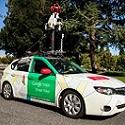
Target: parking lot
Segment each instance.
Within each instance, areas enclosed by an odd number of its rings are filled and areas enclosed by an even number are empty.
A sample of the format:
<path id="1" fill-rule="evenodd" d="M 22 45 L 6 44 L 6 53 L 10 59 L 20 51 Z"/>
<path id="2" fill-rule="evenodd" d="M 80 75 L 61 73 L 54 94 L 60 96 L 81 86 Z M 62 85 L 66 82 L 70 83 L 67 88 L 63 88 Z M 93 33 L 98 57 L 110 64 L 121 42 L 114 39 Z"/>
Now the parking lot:
<path id="1" fill-rule="evenodd" d="M 28 102 L 16 99 L 17 100 L 8 101 L 4 100 L 1 96 L 0 98 L 0 124 L 3 125 L 125 125 L 125 112 L 123 112 L 117 115 L 110 117 L 98 117 L 86 116 L 85 118 L 79 119 L 71 119 L 62 115 L 62 114 L 58 108 L 56 108 L 49 106 L 36 103 L 28 103 Z"/>
<path id="2" fill-rule="evenodd" d="M 98 117 L 86 116 L 85 118 L 79 119 L 73 119 L 66 117 L 63 115 L 62 114 L 58 108 L 56 108 L 49 106 L 36 103 L 29 103 L 25 101 L 19 100 L 18 99 L 10 101 L 4 100 L 0 95 L 0 124 L 3 125 L 125 125 L 125 112 L 123 112 L 117 115 L 110 117 Z"/>

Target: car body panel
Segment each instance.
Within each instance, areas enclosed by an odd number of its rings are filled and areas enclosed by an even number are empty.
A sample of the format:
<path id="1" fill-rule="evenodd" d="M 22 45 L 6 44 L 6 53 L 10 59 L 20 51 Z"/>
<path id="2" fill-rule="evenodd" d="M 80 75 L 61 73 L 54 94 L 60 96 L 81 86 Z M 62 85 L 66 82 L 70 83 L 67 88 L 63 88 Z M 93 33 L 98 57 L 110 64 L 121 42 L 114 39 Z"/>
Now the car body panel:
<path id="1" fill-rule="evenodd" d="M 51 102 L 55 103 L 55 85 L 56 77 L 52 75 L 51 76 L 47 76 L 39 74 L 33 73 L 29 73 L 28 78 L 28 92 L 27 90 L 28 94 L 28 98 L 35 98 Z"/>
<path id="2" fill-rule="evenodd" d="M 13 62 L 4 70 L 3 75 L 1 81 L 1 89 L 4 82 L 8 82 L 11 84 L 13 91 L 14 97 L 22 98 L 27 100 L 34 101 L 50 105 L 54 105 L 55 106 L 60 107 L 61 93 L 66 90 L 71 89 L 79 93 L 83 99 L 83 100 L 85 104 L 86 114 L 89 115 L 100 115 L 105 116 L 112 115 L 114 114 L 125 110 L 125 107 L 119 108 L 118 110 L 117 106 L 120 105 L 125 104 L 125 95 L 107 95 L 98 93 L 94 88 L 96 85 L 96 87 L 100 86 L 112 88 L 118 88 L 125 87 L 125 84 L 122 82 L 113 78 L 105 76 L 88 73 L 70 74 L 60 74 L 48 60 L 49 59 L 39 56 L 31 56 L 33 57 L 28 57 L 24 60 L 28 60 L 30 58 L 31 62 L 30 62 L 28 71 L 27 72 L 21 71 L 17 71 L 16 68 L 12 70 L 12 66 Z M 48 75 L 45 75 L 33 72 L 35 63 L 33 63 L 37 60 L 44 62 L 49 69 L 51 69 L 52 73 Z M 111 107 L 111 110 L 107 112 L 108 111 L 104 111 L 104 106 L 108 106 Z M 16 59 L 15 62 L 17 61 Z"/>

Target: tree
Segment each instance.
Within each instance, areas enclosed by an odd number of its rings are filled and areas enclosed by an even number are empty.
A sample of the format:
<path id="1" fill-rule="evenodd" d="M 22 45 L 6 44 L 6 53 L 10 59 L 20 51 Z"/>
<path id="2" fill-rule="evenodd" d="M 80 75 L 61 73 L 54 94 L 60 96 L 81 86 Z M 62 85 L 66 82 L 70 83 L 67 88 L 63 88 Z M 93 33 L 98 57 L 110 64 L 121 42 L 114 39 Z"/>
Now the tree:
<path id="1" fill-rule="evenodd" d="M 124 51 L 125 45 L 125 36 L 124 38 L 125 34 L 125 26 L 118 25 L 114 25 L 112 31 L 113 33 L 111 37 L 112 38 L 111 43 L 112 44 L 117 47 L 120 51 Z"/>
<path id="2" fill-rule="evenodd" d="M 90 57 L 92 70 L 94 73 L 96 70 L 96 53 L 99 48 L 103 50 L 104 47 L 109 47 L 109 45 L 117 46 L 120 50 L 124 50 L 125 44 L 125 40 L 123 36 L 125 35 L 125 27 L 123 26 L 124 22 L 125 12 L 124 8 L 125 2 L 122 0 L 113 1 L 115 0 L 81 0 L 59 0 L 60 3 L 63 9 L 63 13 L 60 14 L 61 18 L 63 18 L 64 22 L 63 32 L 65 33 L 64 44 L 64 51 L 72 51 L 72 55 L 76 56 L 77 63 L 81 63 L 80 57 L 81 53 L 90 53 Z M 50 0 L 8 0 L 8 15 L 5 20 L 5 27 L 1 30 L 0 37 L 1 44 L 0 46 L 8 52 L 14 54 L 18 57 L 22 56 L 25 52 L 27 50 L 30 48 L 30 50 L 34 51 L 46 48 L 48 48 L 48 44 L 47 39 L 41 39 L 45 34 L 49 35 L 44 29 L 44 25 L 47 21 L 50 15 L 49 8 L 54 0 L 48 1 Z M 57 41 L 59 44 L 59 35 L 57 34 Z"/>
<path id="3" fill-rule="evenodd" d="M 72 43 L 72 50 L 82 52 L 88 52 L 89 50 L 91 63 L 92 71 L 95 72 L 96 70 L 96 49 L 100 48 L 103 50 L 104 47 L 114 46 L 119 48 L 120 50 L 124 48 L 125 46 L 124 38 L 123 36 L 125 35 L 123 23 L 124 22 L 125 12 L 124 8 L 125 2 L 123 1 L 117 1 L 115 2 L 114 0 L 108 1 L 110 0 L 106 0 L 82 1 L 84 0 L 79 1 L 73 0 L 69 0 L 71 1 L 66 1 L 67 5 L 66 3 L 64 7 L 65 8 L 64 12 L 66 16 L 64 17 L 66 18 L 65 23 L 64 22 L 66 28 L 67 38 L 70 36 L 72 42 L 70 44 Z M 87 42 L 88 42 L 90 46 L 88 51 L 88 46 Z M 68 41 L 70 40 L 65 39 Z M 77 41 L 75 39 L 76 37 Z"/>
<path id="4" fill-rule="evenodd" d="M 121 51 L 125 46 L 125 41 L 124 37 L 125 33 L 125 1 L 123 0 L 97 0 L 97 2 L 100 6 L 100 10 L 104 18 L 107 18 L 108 20 L 111 32 L 109 36 L 108 41 L 111 43 L 109 44 L 117 48 Z"/>
<path id="5" fill-rule="evenodd" d="M 100 6 L 100 10 L 102 11 L 103 15 L 104 15 L 109 18 L 110 21 L 121 25 L 124 25 L 125 21 L 125 10 L 124 5 L 125 7 L 125 1 L 123 0 L 97 0 L 97 2 Z"/>
<path id="6" fill-rule="evenodd" d="M 99 9 L 97 4 L 94 2 L 85 2 L 87 3 L 83 6 L 82 7 L 73 2 L 71 8 L 71 10 L 69 6 L 68 10 L 64 10 L 67 11 L 68 11 L 67 17 L 68 17 L 64 23 L 65 24 L 65 28 L 66 32 L 70 33 L 70 34 L 72 38 L 72 43 L 74 46 L 78 45 L 74 48 L 81 48 L 79 46 L 83 45 L 85 47 L 83 48 L 87 48 L 87 49 L 81 49 L 83 53 L 86 50 L 90 53 L 90 57 L 91 63 L 92 72 L 96 72 L 96 50 L 99 44 L 98 44 L 100 40 L 99 35 L 101 36 L 102 35 L 100 29 L 103 29 L 102 23 L 104 26 L 106 23 L 105 24 L 102 22 L 106 21 L 102 19 L 100 15 L 101 15 L 101 13 Z M 96 26 L 99 25 L 99 28 Z M 89 43 L 89 47 L 88 48 L 88 43 Z M 76 49 L 73 50 L 77 51 Z M 104 32 L 104 30 L 103 30 L 103 34 Z M 76 37 L 77 41 L 75 39 Z M 69 39 L 69 34 L 68 37 Z M 68 41 L 67 38 L 66 40 Z M 70 15 L 69 13 L 70 11 Z"/>
<path id="7" fill-rule="evenodd" d="M 108 49 L 106 50 L 102 50 L 104 51 L 100 52 L 98 56 L 100 61 L 100 67 L 105 69 L 108 70 L 115 70 L 117 60 L 115 60 L 115 59 L 112 55 Z"/>
<path id="8" fill-rule="evenodd" d="M 119 71 L 125 71 L 125 53 L 122 53 L 122 54 L 118 56 L 116 67 L 116 70 Z"/>
<path id="9" fill-rule="evenodd" d="M 32 46 L 32 51 L 37 50 L 35 49 L 39 47 L 39 43 L 43 44 L 42 43 L 41 38 L 43 35 L 43 29 L 44 25 L 42 21 L 43 20 L 44 12 L 45 10 L 46 12 L 45 4 L 45 0 L 20 0 L 9 0 L 8 3 L 8 14 L 4 22 L 5 22 L 5 26 L 2 30 L 0 39 L 1 39 L 2 48 L 6 50 L 7 53 L 11 53 L 19 57 L 23 55 L 24 55 L 25 51 L 29 49 Z M 32 45 L 34 45 L 35 43 L 35 46 Z"/>

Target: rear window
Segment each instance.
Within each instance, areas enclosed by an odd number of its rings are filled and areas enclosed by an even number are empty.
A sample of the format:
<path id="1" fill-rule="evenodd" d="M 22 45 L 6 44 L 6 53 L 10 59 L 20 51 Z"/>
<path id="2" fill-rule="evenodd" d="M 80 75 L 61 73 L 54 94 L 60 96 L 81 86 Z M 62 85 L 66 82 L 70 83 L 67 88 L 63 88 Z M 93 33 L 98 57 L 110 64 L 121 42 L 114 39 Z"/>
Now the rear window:
<path id="1" fill-rule="evenodd" d="M 11 69 L 14 70 L 23 71 L 28 72 L 29 67 L 31 60 L 31 58 L 30 58 L 26 57 L 28 58 L 23 58 L 16 61 L 11 64 Z"/>
<path id="2" fill-rule="evenodd" d="M 11 69 L 14 70 L 18 63 L 18 60 L 14 62 L 11 64 Z"/>

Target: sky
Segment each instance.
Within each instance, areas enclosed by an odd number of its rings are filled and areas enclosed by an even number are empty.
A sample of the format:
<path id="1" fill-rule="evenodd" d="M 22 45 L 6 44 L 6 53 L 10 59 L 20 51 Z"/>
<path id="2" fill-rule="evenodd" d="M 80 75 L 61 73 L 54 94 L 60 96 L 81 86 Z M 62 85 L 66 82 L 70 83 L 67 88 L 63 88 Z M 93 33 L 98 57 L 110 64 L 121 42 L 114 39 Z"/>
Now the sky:
<path id="1" fill-rule="evenodd" d="M 0 29 L 4 26 L 3 19 L 4 21 L 4 16 L 6 16 L 7 11 L 7 7 L 5 7 L 5 2 L 6 4 L 7 0 L 0 0 Z M 0 56 L 5 55 L 5 51 L 1 50 L 0 51 Z M 1 16 L 2 16 L 2 17 L 1 18 Z"/>
<path id="2" fill-rule="evenodd" d="M 7 0 L 0 0 L 0 29 L 4 26 L 3 19 L 4 21 L 4 16 L 6 16 L 7 11 L 7 7 L 5 7 L 5 2 L 6 4 Z M 1 18 L 1 16 L 2 16 L 2 17 Z"/>
<path id="3" fill-rule="evenodd" d="M 3 19 L 4 21 L 4 16 L 6 16 L 7 11 L 7 7 L 5 7 L 5 2 L 6 4 L 7 0 L 0 0 L 0 29 L 4 26 Z M 0 56 L 5 55 L 5 51 L 4 50 L 0 50 Z M 1 16 L 2 16 L 2 17 L 1 18 Z"/>
<path id="4" fill-rule="evenodd" d="M 0 0 L 0 30 L 4 25 L 3 21 L 5 16 L 6 16 L 6 13 L 7 13 L 7 7 L 5 7 L 5 3 L 7 3 L 7 0 Z M 113 55 L 118 55 L 119 52 L 118 49 L 115 48 L 110 48 L 110 50 Z M 2 50 L 0 50 L 0 56 L 5 54 L 5 51 Z M 1 17 L 1 16 L 3 16 Z M 3 17 L 3 18 L 2 18 Z"/>
<path id="5" fill-rule="evenodd" d="M 110 50 L 113 55 L 119 55 L 119 50 L 116 48 L 114 48 L 110 47 Z"/>

